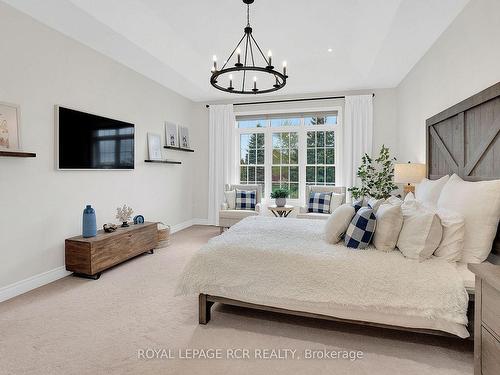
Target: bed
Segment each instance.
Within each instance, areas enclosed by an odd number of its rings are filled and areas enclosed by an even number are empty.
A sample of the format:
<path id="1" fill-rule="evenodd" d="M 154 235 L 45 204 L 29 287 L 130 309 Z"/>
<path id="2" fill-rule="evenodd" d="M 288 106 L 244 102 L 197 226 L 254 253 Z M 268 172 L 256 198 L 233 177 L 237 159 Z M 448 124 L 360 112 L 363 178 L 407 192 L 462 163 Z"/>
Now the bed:
<path id="1" fill-rule="evenodd" d="M 465 338 L 469 337 L 473 326 L 472 318 L 474 297 L 473 278 L 465 265 L 451 263 L 435 258 L 420 262 L 406 258 L 398 251 L 386 253 L 371 248 L 361 251 L 352 251 L 341 244 L 333 245 L 324 242 L 322 225 L 313 220 L 296 219 L 278 220 L 273 218 L 251 217 L 240 222 L 224 234 L 211 240 L 192 258 L 179 282 L 178 291 L 182 294 L 199 294 L 199 323 L 206 324 L 210 319 L 211 307 L 215 302 L 274 312 L 404 330 Z M 500 87 L 499 83 L 427 120 L 427 166 L 429 178 L 436 179 L 446 174 L 456 173 L 466 180 L 474 181 L 500 178 L 500 163 L 494 163 L 495 156 L 500 154 Z M 499 233 L 492 247 L 493 256 L 499 252 Z"/>

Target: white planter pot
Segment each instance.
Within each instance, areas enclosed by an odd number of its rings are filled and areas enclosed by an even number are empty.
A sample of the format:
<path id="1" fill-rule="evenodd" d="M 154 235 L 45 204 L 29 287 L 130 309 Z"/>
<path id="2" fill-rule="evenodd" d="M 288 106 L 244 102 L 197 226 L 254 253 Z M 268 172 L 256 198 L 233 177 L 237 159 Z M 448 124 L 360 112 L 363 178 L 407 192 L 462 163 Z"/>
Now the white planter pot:
<path id="1" fill-rule="evenodd" d="M 284 207 L 286 204 L 286 198 L 276 198 L 275 201 L 277 207 Z"/>

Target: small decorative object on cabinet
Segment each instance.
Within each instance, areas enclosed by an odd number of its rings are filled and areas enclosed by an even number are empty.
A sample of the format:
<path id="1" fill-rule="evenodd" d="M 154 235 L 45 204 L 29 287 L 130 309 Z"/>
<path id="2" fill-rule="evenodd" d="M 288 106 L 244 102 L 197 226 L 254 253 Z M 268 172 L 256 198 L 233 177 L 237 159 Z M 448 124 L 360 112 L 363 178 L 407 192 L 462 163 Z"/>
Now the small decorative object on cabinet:
<path id="1" fill-rule="evenodd" d="M 148 148 L 149 160 L 162 160 L 161 147 L 161 139 L 160 135 L 152 133 L 148 133 L 147 136 Z"/>
<path id="2" fill-rule="evenodd" d="M 83 212 L 82 232 L 82 236 L 85 238 L 93 237 L 97 235 L 96 219 L 95 210 L 90 206 L 92 205 L 87 205 Z"/>
<path id="3" fill-rule="evenodd" d="M 158 240 L 158 234 L 157 223 L 151 223 L 147 222 L 126 228 L 118 228 L 114 233 L 105 233 L 101 229 L 96 236 L 91 238 L 83 238 L 82 235 L 65 240 L 65 261 L 67 270 L 75 273 L 75 275 L 94 279 L 98 279 L 103 271 L 124 261 L 140 254 L 148 252 L 152 254 L 157 246 Z"/>
<path id="4" fill-rule="evenodd" d="M 103 225 L 103 229 L 106 233 L 110 233 L 114 232 L 118 228 L 117 225 L 116 225 L 112 223 L 107 223 Z"/>
<path id="5" fill-rule="evenodd" d="M 289 195 L 289 191 L 287 189 L 279 188 L 271 192 L 271 198 L 275 199 L 276 206 L 279 207 L 285 207 L 286 203 L 286 200 Z"/>
<path id="6" fill-rule="evenodd" d="M 128 207 L 124 204 L 123 207 L 118 207 L 117 210 L 116 219 L 118 219 L 122 223 L 121 227 L 128 227 L 128 221 L 131 217 L 133 213 L 133 212 L 132 208 Z"/>
<path id="7" fill-rule="evenodd" d="M 165 124 L 166 145 L 167 146 L 177 148 L 179 147 L 178 134 L 177 125 L 173 123 L 167 122 Z"/>
<path id="8" fill-rule="evenodd" d="M 495 375 L 500 374 L 500 266 L 490 263 L 486 261 L 480 264 L 469 264 L 468 267 L 475 275 L 475 293 L 474 334 L 474 375 Z"/>
<path id="9" fill-rule="evenodd" d="M 144 216 L 142 215 L 136 215 L 133 219 L 134 224 L 143 224 L 145 221 Z"/>

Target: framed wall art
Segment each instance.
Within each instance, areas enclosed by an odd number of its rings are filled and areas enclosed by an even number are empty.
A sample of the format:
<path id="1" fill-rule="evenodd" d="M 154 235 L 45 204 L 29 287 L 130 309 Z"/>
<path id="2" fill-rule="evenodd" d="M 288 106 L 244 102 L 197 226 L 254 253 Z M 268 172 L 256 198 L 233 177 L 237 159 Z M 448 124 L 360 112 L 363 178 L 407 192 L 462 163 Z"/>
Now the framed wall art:
<path id="1" fill-rule="evenodd" d="M 17 105 L 8 103 L 0 102 L 0 149 L 7 150 L 18 150 L 21 148 L 20 143 L 20 107 Z"/>

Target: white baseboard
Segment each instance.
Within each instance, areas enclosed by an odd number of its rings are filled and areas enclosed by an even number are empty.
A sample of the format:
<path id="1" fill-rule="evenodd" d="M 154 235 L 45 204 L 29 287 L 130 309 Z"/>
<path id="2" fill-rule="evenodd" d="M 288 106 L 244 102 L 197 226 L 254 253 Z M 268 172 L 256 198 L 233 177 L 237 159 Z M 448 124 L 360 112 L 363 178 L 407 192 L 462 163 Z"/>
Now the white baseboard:
<path id="1" fill-rule="evenodd" d="M 65 270 L 65 265 L 43 273 L 42 273 L 0 288 L 0 302 L 2 302 L 42 286 L 62 278 L 71 274 L 71 272 Z M 195 225 L 208 225 L 208 219 L 195 218 L 178 224 L 171 227 L 171 233 L 174 233 Z"/>
<path id="2" fill-rule="evenodd" d="M 66 271 L 65 266 L 61 266 L 52 270 L 36 275 L 1 288 L 0 289 L 0 302 L 2 302 L 47 284 L 67 276 L 72 272 Z"/>
<path id="3" fill-rule="evenodd" d="M 209 225 L 208 223 L 208 219 L 194 218 L 193 219 L 174 225 L 171 228 L 171 233 L 175 233 L 182 230 L 190 227 L 194 225 Z"/>

